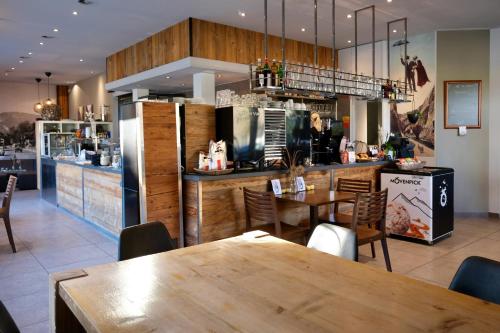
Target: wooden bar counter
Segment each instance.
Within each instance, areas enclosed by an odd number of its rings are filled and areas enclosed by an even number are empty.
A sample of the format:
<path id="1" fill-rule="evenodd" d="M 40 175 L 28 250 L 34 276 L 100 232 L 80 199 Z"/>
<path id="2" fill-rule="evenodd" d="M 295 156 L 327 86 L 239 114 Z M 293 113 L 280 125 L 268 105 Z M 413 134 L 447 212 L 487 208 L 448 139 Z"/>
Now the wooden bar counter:
<path id="1" fill-rule="evenodd" d="M 245 231 L 245 214 L 243 196 L 243 188 L 248 187 L 258 190 L 264 191 L 268 189 L 268 183 L 270 179 L 280 179 L 282 184 L 286 184 L 288 175 L 283 171 L 264 171 L 262 172 L 240 173 L 218 176 L 185 175 L 183 183 L 184 220 L 185 242 L 188 246 L 222 239 L 239 235 Z M 387 162 L 374 162 L 346 165 L 322 166 L 307 168 L 304 177 L 307 185 L 314 184 L 316 189 L 327 189 L 335 187 L 337 178 L 351 178 L 371 180 L 378 186 L 378 172 Z M 309 210 L 307 206 L 296 204 L 279 202 L 278 207 L 281 220 L 291 224 L 301 224 L 308 223 L 309 217 Z M 322 207 L 321 213 L 329 207 Z"/>
<path id="2" fill-rule="evenodd" d="M 60 161 L 54 161 L 56 164 L 56 191 L 57 205 L 70 213 L 95 225 L 106 232 L 114 236 L 118 236 L 122 228 L 122 178 L 120 170 L 104 167 L 82 166 L 72 162 Z"/>

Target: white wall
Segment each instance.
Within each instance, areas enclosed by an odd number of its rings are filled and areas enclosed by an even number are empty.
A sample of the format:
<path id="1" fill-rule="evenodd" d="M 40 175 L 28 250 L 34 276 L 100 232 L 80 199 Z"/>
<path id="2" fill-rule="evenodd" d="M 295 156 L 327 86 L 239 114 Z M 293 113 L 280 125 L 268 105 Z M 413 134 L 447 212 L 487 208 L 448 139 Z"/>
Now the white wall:
<path id="1" fill-rule="evenodd" d="M 110 105 L 111 117 L 113 124 L 113 137 L 114 141 L 118 141 L 118 109 L 117 98 L 112 96 L 105 88 L 106 77 L 105 73 L 102 73 L 78 82 L 70 88 L 69 99 L 69 114 L 71 119 L 77 120 L 78 107 L 84 105 L 93 104 L 95 108 L 102 105 Z"/>
<path id="2" fill-rule="evenodd" d="M 0 81 L 0 112 L 21 112 L 25 113 L 36 114 L 33 110 L 33 106 L 38 102 L 37 89 L 37 85 L 33 79 L 33 83 L 24 83 L 4 81 Z M 47 85 L 42 83 L 40 85 L 40 97 L 43 102 L 47 97 Z M 56 100 L 56 87 L 52 84 L 50 87 L 50 95 L 51 99 Z"/>
<path id="3" fill-rule="evenodd" d="M 435 153 L 438 166 L 450 167 L 455 169 L 455 211 L 466 213 L 487 213 L 489 200 L 489 118 L 490 37 L 489 30 L 437 31 L 436 113 L 435 122 L 436 140 Z M 446 80 L 482 80 L 482 129 L 468 129 L 467 136 L 458 136 L 457 129 L 444 129 L 444 88 L 442 83 Z M 498 164 L 498 160 L 493 162 Z"/>
<path id="4" fill-rule="evenodd" d="M 500 95 L 499 91 L 500 83 L 500 28 L 490 30 L 490 110 L 488 123 L 490 132 L 489 141 L 489 182 L 490 186 L 489 191 L 489 212 L 499 214 L 500 212 L 500 126 Z"/>

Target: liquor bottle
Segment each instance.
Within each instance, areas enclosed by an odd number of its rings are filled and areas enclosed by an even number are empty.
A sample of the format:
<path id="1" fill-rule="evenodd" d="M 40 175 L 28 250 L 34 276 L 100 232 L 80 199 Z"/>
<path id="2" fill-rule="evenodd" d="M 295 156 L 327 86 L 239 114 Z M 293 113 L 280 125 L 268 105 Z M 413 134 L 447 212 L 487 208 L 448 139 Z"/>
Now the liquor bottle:
<path id="1" fill-rule="evenodd" d="M 264 85 L 264 76 L 262 66 L 262 62 L 261 58 L 258 58 L 257 61 L 256 74 L 255 81 L 256 86 L 263 87 Z"/>
<path id="2" fill-rule="evenodd" d="M 271 81 L 269 85 L 274 87 L 276 82 L 277 76 L 278 67 L 276 63 L 276 59 L 273 59 L 271 67 Z"/>
<path id="3" fill-rule="evenodd" d="M 264 82 L 264 86 L 269 86 L 272 84 L 271 79 L 271 70 L 268 61 L 267 57 L 265 60 L 265 63 L 263 68 Z"/>
<path id="4" fill-rule="evenodd" d="M 282 63 L 279 63 L 276 82 L 275 86 L 281 86 L 283 84 L 283 80 L 284 74 Z"/>

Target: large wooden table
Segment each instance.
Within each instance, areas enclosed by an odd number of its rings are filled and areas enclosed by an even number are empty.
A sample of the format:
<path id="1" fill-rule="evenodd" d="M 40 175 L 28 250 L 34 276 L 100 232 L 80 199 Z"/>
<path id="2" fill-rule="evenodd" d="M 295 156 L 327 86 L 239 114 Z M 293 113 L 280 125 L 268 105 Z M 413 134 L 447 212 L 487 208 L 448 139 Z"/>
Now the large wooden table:
<path id="1" fill-rule="evenodd" d="M 310 206 L 310 220 L 311 232 L 319 224 L 319 207 L 335 203 L 346 202 L 353 202 L 356 198 L 356 194 L 351 192 L 330 191 L 329 189 L 317 189 L 310 191 L 306 191 L 293 194 L 289 193 L 276 196 L 276 200 L 294 202 Z"/>
<path id="2" fill-rule="evenodd" d="M 489 303 L 400 275 L 346 260 L 269 236 L 256 237 L 255 232 L 246 235 L 164 253 L 86 269 L 79 272 L 52 275 L 51 325 L 59 332 L 106 332 L 346 332 L 491 332 L 500 330 L 500 306 Z"/>

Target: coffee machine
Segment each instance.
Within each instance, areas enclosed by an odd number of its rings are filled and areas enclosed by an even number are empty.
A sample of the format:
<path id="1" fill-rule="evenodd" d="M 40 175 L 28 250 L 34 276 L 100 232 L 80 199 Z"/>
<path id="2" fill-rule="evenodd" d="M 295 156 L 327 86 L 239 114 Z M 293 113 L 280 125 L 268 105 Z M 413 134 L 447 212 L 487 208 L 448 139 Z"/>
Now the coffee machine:
<path id="1" fill-rule="evenodd" d="M 327 165 L 341 162 L 339 149 L 341 141 L 344 135 L 343 123 L 333 118 L 323 118 L 321 121 L 321 131 L 318 131 L 317 127 L 313 126 L 311 130 L 312 148 L 312 164 L 323 164 Z"/>

